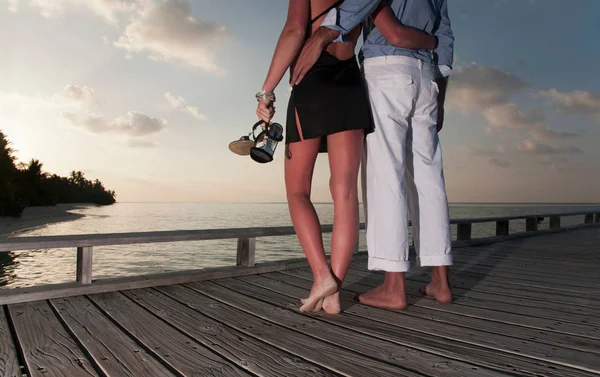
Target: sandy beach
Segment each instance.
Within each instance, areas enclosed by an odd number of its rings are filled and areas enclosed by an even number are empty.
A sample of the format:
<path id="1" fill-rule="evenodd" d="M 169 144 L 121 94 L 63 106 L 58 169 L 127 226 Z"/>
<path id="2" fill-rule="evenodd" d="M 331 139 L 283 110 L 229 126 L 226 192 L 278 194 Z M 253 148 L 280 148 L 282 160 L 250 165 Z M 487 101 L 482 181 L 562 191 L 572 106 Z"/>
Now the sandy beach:
<path id="1" fill-rule="evenodd" d="M 59 222 L 76 220 L 85 216 L 80 214 L 69 212 L 74 209 L 90 206 L 85 204 L 60 204 L 53 207 L 27 207 L 20 218 L 6 217 L 0 217 L 0 237 L 7 237 L 13 235 L 17 232 L 20 232 Z"/>

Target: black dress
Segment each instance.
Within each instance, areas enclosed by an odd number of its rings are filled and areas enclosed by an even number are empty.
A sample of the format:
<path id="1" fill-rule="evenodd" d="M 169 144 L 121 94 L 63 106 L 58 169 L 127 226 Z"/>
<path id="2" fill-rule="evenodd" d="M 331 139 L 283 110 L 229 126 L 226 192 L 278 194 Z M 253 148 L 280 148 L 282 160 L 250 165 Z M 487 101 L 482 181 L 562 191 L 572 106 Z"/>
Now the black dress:
<path id="1" fill-rule="evenodd" d="M 301 82 L 293 87 L 288 105 L 287 113 L 285 144 L 301 141 L 295 115 L 297 111 L 304 140 L 321 137 L 320 152 L 327 152 L 327 135 L 350 130 L 364 129 L 366 134 L 373 131 L 374 127 L 367 89 L 355 55 L 348 60 L 341 60 L 325 51 L 320 56 L 316 63 L 306 74 Z M 318 16 L 309 22 L 309 26 L 322 15 L 343 1 L 338 1 Z"/>
<path id="2" fill-rule="evenodd" d="M 340 60 L 327 52 L 323 52 L 316 63 L 307 73 L 300 83 L 293 87 L 288 105 L 286 124 L 286 144 L 301 141 L 295 115 L 297 111 L 303 138 L 308 139 L 322 137 L 319 152 L 327 152 L 326 136 L 343 131 L 364 129 L 366 134 L 373 131 L 373 122 L 367 90 L 355 56 L 346 60 Z"/>

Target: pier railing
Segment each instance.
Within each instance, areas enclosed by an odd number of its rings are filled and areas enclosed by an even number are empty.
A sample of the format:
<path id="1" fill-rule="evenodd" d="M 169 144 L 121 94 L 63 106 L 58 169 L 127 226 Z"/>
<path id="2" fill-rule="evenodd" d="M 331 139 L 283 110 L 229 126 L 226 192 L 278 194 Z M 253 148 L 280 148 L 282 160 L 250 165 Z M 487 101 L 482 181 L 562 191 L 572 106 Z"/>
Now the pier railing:
<path id="1" fill-rule="evenodd" d="M 239 273 L 239 268 L 250 268 L 247 273 L 257 273 L 282 269 L 294 265 L 294 261 L 277 262 L 266 264 L 261 268 L 255 267 L 256 238 L 295 235 L 294 227 L 290 226 L 285 227 L 265 227 L 189 230 L 124 233 L 69 235 L 29 237 L 16 237 L 0 239 L 0 253 L 27 250 L 70 248 L 77 252 L 76 275 L 76 286 L 93 286 L 97 281 L 92 284 L 93 259 L 93 248 L 99 246 L 140 244 L 229 239 L 237 239 L 237 260 L 235 273 Z M 493 217 L 454 219 L 450 222 L 457 227 L 456 246 L 496 242 L 503 240 L 528 236 L 546 232 L 562 231 L 571 227 L 561 227 L 561 218 L 577 216 L 582 216 L 583 222 L 577 226 L 600 224 L 600 212 L 596 211 Z M 472 238 L 472 224 L 496 223 L 495 237 Z M 152 278 L 143 275 L 136 283 L 120 285 L 121 289 L 125 287 L 134 288 L 148 286 Z M 525 231 L 510 234 L 510 224 L 516 220 L 525 220 Z M 4 299 L 1 297 L 10 291 L 30 290 L 33 288 L 15 288 L 17 289 L 0 290 L 0 304 L 17 301 Z M 174 280 L 159 278 L 170 274 L 160 274 L 158 281 L 176 283 L 189 279 L 178 274 Z M 218 268 L 201 270 L 207 272 L 209 277 L 227 276 L 228 272 L 221 273 Z M 541 220 L 549 218 L 549 228 L 541 230 L 538 226 Z M 323 233 L 333 232 L 333 225 L 322 225 Z M 106 291 L 106 287 L 81 291 L 89 293 Z M 360 228 L 365 230 L 365 225 L 361 223 Z M 199 270 L 189 272 L 197 275 Z"/>

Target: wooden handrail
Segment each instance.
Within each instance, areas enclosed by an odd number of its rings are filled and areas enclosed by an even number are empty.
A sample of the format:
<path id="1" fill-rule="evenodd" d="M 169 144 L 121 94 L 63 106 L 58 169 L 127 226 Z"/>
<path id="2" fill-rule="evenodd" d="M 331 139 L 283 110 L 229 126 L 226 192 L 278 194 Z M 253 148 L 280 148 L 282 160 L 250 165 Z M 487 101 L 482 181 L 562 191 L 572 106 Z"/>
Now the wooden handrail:
<path id="1" fill-rule="evenodd" d="M 295 235 L 294 227 L 290 226 L 283 227 L 264 227 L 166 231 L 99 234 L 65 235 L 58 236 L 14 237 L 0 239 L 0 252 L 7 252 L 23 250 L 62 248 L 72 248 L 77 251 L 77 259 L 76 282 L 83 286 L 94 286 L 99 282 L 92 282 L 93 253 L 93 246 L 124 245 L 150 243 L 173 242 L 225 239 L 237 239 L 237 266 L 244 267 L 255 267 L 256 238 L 261 237 L 284 236 Z M 540 218 L 549 218 L 550 231 L 561 230 L 561 217 L 584 216 L 583 224 L 600 224 L 600 209 L 594 211 L 495 217 L 457 219 L 451 220 L 451 224 L 457 225 L 457 241 L 462 244 L 472 244 L 476 242 L 490 242 L 517 237 L 538 232 L 538 222 Z M 486 237 L 471 241 L 473 223 L 496 222 L 496 237 Z M 517 234 L 509 235 L 510 220 L 526 220 L 525 231 Z M 23 293 L 22 298 L 20 293 L 9 302 L 19 302 L 23 297 L 38 298 L 48 296 L 35 293 Z M 322 230 L 325 234 L 333 231 L 333 224 L 322 225 Z M 150 282 L 138 283 L 134 286 L 147 286 Z M 360 229 L 365 229 L 365 225 L 360 223 Z M 102 292 L 109 288 L 97 288 Z"/>
<path id="2" fill-rule="evenodd" d="M 12 237 L 0 239 L 0 252 L 41 249 L 80 247 L 107 246 L 152 243 L 179 242 L 224 239 L 256 238 L 261 237 L 284 236 L 295 235 L 295 229 L 291 226 L 283 227 L 266 227 L 234 228 L 191 230 L 155 231 L 138 232 L 70 235 L 22 237 Z M 587 222 L 594 222 L 594 214 L 596 222 L 600 222 L 600 210 L 594 211 L 532 215 L 455 219 L 451 219 L 451 224 L 460 225 L 467 225 L 475 223 L 496 222 L 504 222 L 514 220 L 566 217 L 584 215 L 588 216 Z M 322 233 L 328 233 L 333 231 L 333 224 L 322 225 Z M 360 229 L 365 230 L 365 223 L 360 223 Z M 593 220 L 589 220 L 590 214 Z"/>

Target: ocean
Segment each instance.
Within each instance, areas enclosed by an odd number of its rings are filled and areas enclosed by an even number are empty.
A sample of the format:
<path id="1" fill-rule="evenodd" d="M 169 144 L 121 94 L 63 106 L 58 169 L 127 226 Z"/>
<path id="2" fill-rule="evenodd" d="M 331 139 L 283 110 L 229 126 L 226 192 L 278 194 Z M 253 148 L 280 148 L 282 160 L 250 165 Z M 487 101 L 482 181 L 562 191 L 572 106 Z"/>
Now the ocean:
<path id="1" fill-rule="evenodd" d="M 106 207 L 93 206 L 81 208 L 71 211 L 85 215 L 78 220 L 53 224 L 16 235 L 18 236 L 34 236 L 176 230 L 281 226 L 292 225 L 286 203 L 243 204 L 233 203 L 117 203 Z M 115 246 L 94 247 L 93 279 L 177 271 L 179 270 L 234 265 L 236 260 L 236 240 L 220 240 Z M 76 254 L 74 249 L 52 249 L 5 253 L 0 253 L 0 284 L 3 288 L 20 287 L 75 281 Z M 600 206 L 565 204 L 450 204 L 451 218 L 495 217 L 585 211 L 595 209 L 600 210 Z M 304 255 L 295 236 L 258 238 L 256 244 L 256 259 L 258 263 L 299 257 Z M 315 205 L 322 224 L 331 224 L 333 219 L 333 203 L 323 203 Z M 493 235 L 495 231 L 495 223 L 473 224 L 473 237 Z M 562 225 L 572 225 L 584 221 L 581 215 L 577 218 L 562 218 Z M 510 232 L 524 231 L 524 221 L 512 221 Z M 361 231 L 359 249 L 366 250 L 364 231 Z M 324 244 L 328 253 L 331 234 L 324 234 Z M 548 228 L 548 222 L 546 217 L 539 228 Z M 456 226 L 453 226 L 453 237 L 456 238 Z M 361 221 L 365 220 L 361 208 Z"/>

